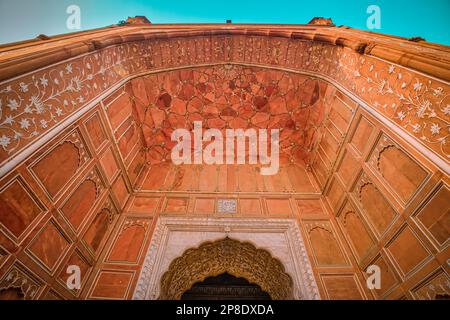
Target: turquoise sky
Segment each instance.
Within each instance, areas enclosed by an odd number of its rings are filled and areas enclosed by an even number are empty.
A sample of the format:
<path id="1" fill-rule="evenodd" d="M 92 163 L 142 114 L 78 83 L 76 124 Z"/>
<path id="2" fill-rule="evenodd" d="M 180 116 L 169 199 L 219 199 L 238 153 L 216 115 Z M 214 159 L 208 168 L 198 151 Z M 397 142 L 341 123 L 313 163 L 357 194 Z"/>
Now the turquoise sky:
<path id="1" fill-rule="evenodd" d="M 51 35 L 72 32 L 66 28 L 67 13 L 66 9 L 70 4 L 78 5 L 81 9 L 81 31 L 113 24 L 130 16 L 145 15 L 154 23 L 200 23 L 211 22 L 222 23 L 229 19 L 236 23 L 284 23 L 305 24 L 314 16 L 331 17 L 336 25 L 343 25 L 366 30 L 366 21 L 369 15 L 366 11 L 369 5 L 378 5 L 381 10 L 381 29 L 373 31 L 407 37 L 420 36 L 432 42 L 450 45 L 450 0 L 322 0 L 275 0 L 269 1 L 261 0 L 145 0 L 14 0 L 0 0 L 0 43 L 4 43 L 32 38 L 40 34 Z"/>

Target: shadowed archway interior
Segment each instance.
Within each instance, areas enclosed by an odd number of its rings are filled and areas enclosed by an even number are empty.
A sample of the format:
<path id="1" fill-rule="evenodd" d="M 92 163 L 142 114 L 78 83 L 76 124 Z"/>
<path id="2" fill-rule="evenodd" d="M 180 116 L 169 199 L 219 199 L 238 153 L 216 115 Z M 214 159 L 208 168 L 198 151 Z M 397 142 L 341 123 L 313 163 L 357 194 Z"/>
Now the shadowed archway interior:
<path id="1" fill-rule="evenodd" d="M 249 281 L 244 278 L 239 278 L 231 275 L 226 272 L 222 274 L 214 277 L 207 277 L 204 281 L 196 283 L 182 295 L 181 300 L 271 300 L 270 295 L 263 291 L 258 285 L 250 283 Z"/>

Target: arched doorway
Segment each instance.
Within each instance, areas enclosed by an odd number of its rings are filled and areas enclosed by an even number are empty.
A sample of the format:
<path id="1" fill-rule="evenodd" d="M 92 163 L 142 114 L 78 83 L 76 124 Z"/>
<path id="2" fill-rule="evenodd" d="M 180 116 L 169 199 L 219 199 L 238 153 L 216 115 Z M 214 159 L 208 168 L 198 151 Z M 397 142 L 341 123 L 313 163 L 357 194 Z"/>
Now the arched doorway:
<path id="1" fill-rule="evenodd" d="M 254 284 L 260 287 L 262 291 L 267 293 L 271 299 L 293 299 L 293 282 L 291 278 L 285 271 L 283 266 L 280 261 L 272 257 L 270 253 L 265 250 L 258 249 L 250 243 L 242 242 L 228 238 L 213 242 L 207 242 L 194 249 L 189 249 L 184 252 L 183 255 L 177 258 L 170 264 L 169 269 L 162 277 L 161 282 L 161 291 L 159 299 L 170 300 L 175 299 L 181 299 L 184 293 L 194 286 L 196 283 L 203 282 L 208 278 L 215 277 L 226 274 L 236 278 L 243 278 L 251 284 Z"/>

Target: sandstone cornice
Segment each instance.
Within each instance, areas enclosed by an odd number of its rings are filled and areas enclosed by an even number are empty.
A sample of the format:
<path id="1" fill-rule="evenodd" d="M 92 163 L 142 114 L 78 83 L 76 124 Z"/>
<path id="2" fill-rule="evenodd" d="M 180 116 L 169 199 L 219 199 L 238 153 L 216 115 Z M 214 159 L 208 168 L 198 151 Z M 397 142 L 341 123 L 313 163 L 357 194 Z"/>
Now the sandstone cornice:
<path id="1" fill-rule="evenodd" d="M 149 40 L 209 36 L 264 36 L 272 38 L 280 38 L 297 39 L 347 47 L 359 53 L 372 56 L 448 81 L 450 80 L 450 48 L 446 46 L 428 43 L 423 41 L 415 42 L 402 38 L 384 35 L 343 27 L 337 27 L 325 25 L 251 25 L 197 24 L 175 25 L 145 25 L 135 25 L 117 26 L 62 36 L 51 37 L 47 40 L 38 40 L 17 44 L 7 45 L 0 47 L 0 81 L 4 80 L 62 61 L 104 48 L 115 45 L 131 42 Z M 41 49 L 42 45 L 50 45 L 48 48 Z"/>

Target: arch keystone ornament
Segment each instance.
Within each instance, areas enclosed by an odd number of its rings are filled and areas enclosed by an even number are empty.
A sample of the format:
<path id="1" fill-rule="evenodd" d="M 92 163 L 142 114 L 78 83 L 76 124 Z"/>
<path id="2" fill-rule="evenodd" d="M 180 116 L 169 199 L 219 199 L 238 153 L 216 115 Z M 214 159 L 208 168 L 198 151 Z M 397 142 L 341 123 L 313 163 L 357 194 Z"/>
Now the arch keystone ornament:
<path id="1" fill-rule="evenodd" d="M 182 294 L 191 288 L 195 283 L 203 281 L 207 278 L 212 276 L 216 276 L 226 272 L 234 276 L 246 278 L 249 282 L 257 284 L 275 300 L 282 300 L 293 299 L 293 282 L 291 278 L 285 271 L 282 263 L 265 250 L 256 248 L 252 243 L 238 241 L 227 237 L 222 240 L 204 243 L 195 249 L 189 249 L 171 263 L 169 269 L 163 276 L 161 280 L 161 291 L 159 299 L 166 300 L 177 300 L 181 298 Z"/>

